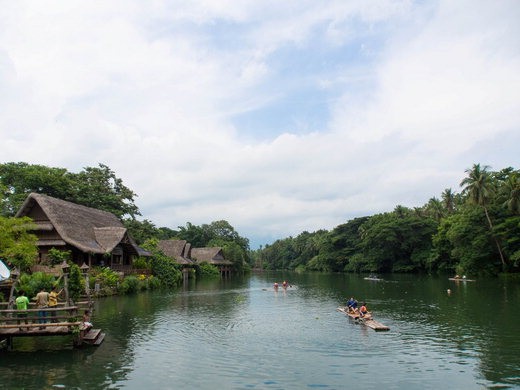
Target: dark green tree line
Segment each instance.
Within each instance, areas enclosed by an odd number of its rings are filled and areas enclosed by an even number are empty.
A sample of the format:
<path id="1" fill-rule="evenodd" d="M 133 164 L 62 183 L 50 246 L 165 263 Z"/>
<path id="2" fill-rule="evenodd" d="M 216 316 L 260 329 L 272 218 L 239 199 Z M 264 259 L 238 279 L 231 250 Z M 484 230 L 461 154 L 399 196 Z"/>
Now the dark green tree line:
<path id="1" fill-rule="evenodd" d="M 520 272 L 520 172 L 510 167 L 493 173 L 488 166 L 474 165 L 465 171 L 466 177 L 461 180 L 461 192 L 457 193 L 450 189 L 445 189 L 439 198 L 434 196 L 423 206 L 412 209 L 399 205 L 391 212 L 354 219 L 331 230 L 311 233 L 305 232 L 295 238 L 291 237 L 279 240 L 255 252 L 253 256 L 257 263 L 268 269 L 301 269 L 327 271 L 366 272 L 421 272 L 496 273 L 502 271 Z"/>

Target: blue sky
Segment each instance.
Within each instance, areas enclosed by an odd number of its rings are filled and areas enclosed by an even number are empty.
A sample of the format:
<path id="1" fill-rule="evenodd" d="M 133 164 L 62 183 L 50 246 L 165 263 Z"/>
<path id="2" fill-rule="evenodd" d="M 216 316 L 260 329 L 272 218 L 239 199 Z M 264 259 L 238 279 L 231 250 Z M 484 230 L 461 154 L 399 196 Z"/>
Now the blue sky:
<path id="1" fill-rule="evenodd" d="M 397 205 L 420 206 L 449 187 L 458 192 L 465 169 L 478 162 L 499 170 L 509 165 L 518 169 L 520 137 L 520 8 L 518 1 L 304 1 L 238 1 L 224 0 L 172 1 L 49 2 L 0 0 L 0 162 L 22 161 L 79 171 L 84 167 L 105 163 L 138 195 L 136 202 L 144 217 L 159 226 L 177 227 L 187 223 L 202 224 L 225 218 L 241 235 L 250 238 L 252 248 L 301 232 L 330 229 L 354 217 L 392 210 Z"/>

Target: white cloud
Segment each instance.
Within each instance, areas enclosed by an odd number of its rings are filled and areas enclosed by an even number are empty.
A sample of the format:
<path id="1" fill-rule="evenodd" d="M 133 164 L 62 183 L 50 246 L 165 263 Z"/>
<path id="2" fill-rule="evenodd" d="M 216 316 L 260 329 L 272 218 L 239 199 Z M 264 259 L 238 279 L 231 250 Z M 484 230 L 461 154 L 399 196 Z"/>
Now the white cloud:
<path id="1" fill-rule="evenodd" d="M 2 147 L 1 162 L 18 161 L 65 167 L 73 171 L 105 162 L 135 193 L 143 216 L 159 226 L 177 227 L 188 222 L 199 224 L 224 218 L 255 243 L 308 230 L 329 229 L 352 217 L 392 209 L 398 204 L 417 207 L 449 186 L 456 190 L 466 168 L 475 161 L 493 165 L 496 161 L 518 163 L 512 144 L 482 154 L 482 145 L 501 134 L 518 135 L 520 94 L 518 5 L 514 2 L 427 2 L 393 1 L 365 2 L 332 0 L 324 3 L 294 1 L 282 2 L 84 2 L 46 3 L 21 1 L 4 3 L 0 19 L 0 140 Z M 318 96 L 324 96 L 325 109 L 317 122 L 307 123 L 307 113 L 285 104 L 296 96 L 303 101 Z M 236 115 L 250 115 L 269 136 L 249 138 L 234 120 Z M 278 106 L 277 115 L 288 115 L 294 128 L 272 128 L 272 117 L 262 117 L 264 107 Z M 475 160 L 484 155 L 492 161 Z"/>

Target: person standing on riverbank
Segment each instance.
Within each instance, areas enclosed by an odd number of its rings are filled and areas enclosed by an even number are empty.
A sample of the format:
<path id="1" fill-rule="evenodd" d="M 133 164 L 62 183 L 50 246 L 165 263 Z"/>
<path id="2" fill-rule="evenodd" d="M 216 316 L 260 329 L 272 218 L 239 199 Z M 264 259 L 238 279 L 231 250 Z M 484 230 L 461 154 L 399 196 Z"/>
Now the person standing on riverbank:
<path id="1" fill-rule="evenodd" d="M 28 324 L 27 317 L 27 312 L 25 312 L 28 308 L 29 303 L 30 303 L 23 290 L 18 291 L 18 296 L 15 301 L 17 308 L 17 310 L 21 310 L 25 311 L 22 313 L 18 313 L 17 316 L 19 318 L 17 322 L 19 326 L 21 322 L 20 318 L 25 318 L 25 324 Z M 19 327 L 19 330 L 22 331 L 22 327 Z"/>
<path id="2" fill-rule="evenodd" d="M 62 293 L 63 289 L 58 292 L 56 286 L 54 286 L 49 294 L 49 298 L 48 303 L 49 308 L 53 308 L 53 309 L 57 308 L 59 295 Z M 57 317 L 57 315 L 56 311 L 52 311 L 51 314 L 53 323 L 57 322 L 56 315 Z"/>
<path id="3" fill-rule="evenodd" d="M 49 293 L 45 291 L 45 288 L 42 288 L 35 298 L 38 309 L 46 309 L 48 306 L 49 297 Z M 40 310 L 39 312 L 38 310 L 39 323 L 41 324 L 45 324 L 46 322 L 46 318 L 47 312 L 44 310 Z M 41 330 L 45 328 L 44 326 L 40 326 L 39 329 Z"/>

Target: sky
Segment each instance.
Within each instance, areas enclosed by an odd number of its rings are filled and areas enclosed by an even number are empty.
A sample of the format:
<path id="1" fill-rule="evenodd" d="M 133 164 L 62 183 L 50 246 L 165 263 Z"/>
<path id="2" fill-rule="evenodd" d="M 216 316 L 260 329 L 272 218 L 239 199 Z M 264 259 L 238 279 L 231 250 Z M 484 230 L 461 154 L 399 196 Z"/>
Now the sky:
<path id="1" fill-rule="evenodd" d="M 356 217 L 391 211 L 398 205 L 420 207 L 449 187 L 456 193 L 467 169 L 477 162 L 497 170 L 511 166 L 520 168 L 520 4 L 517 0 L 399 1 L 304 0 L 92 1 L 0 1 L 0 163 L 19 162 L 65 168 L 74 173 L 104 163 L 137 195 L 135 202 L 145 220 L 174 229 L 189 222 L 198 225 L 226 219 L 241 236 L 249 238 L 252 249 L 306 231 L 329 230 Z"/>

